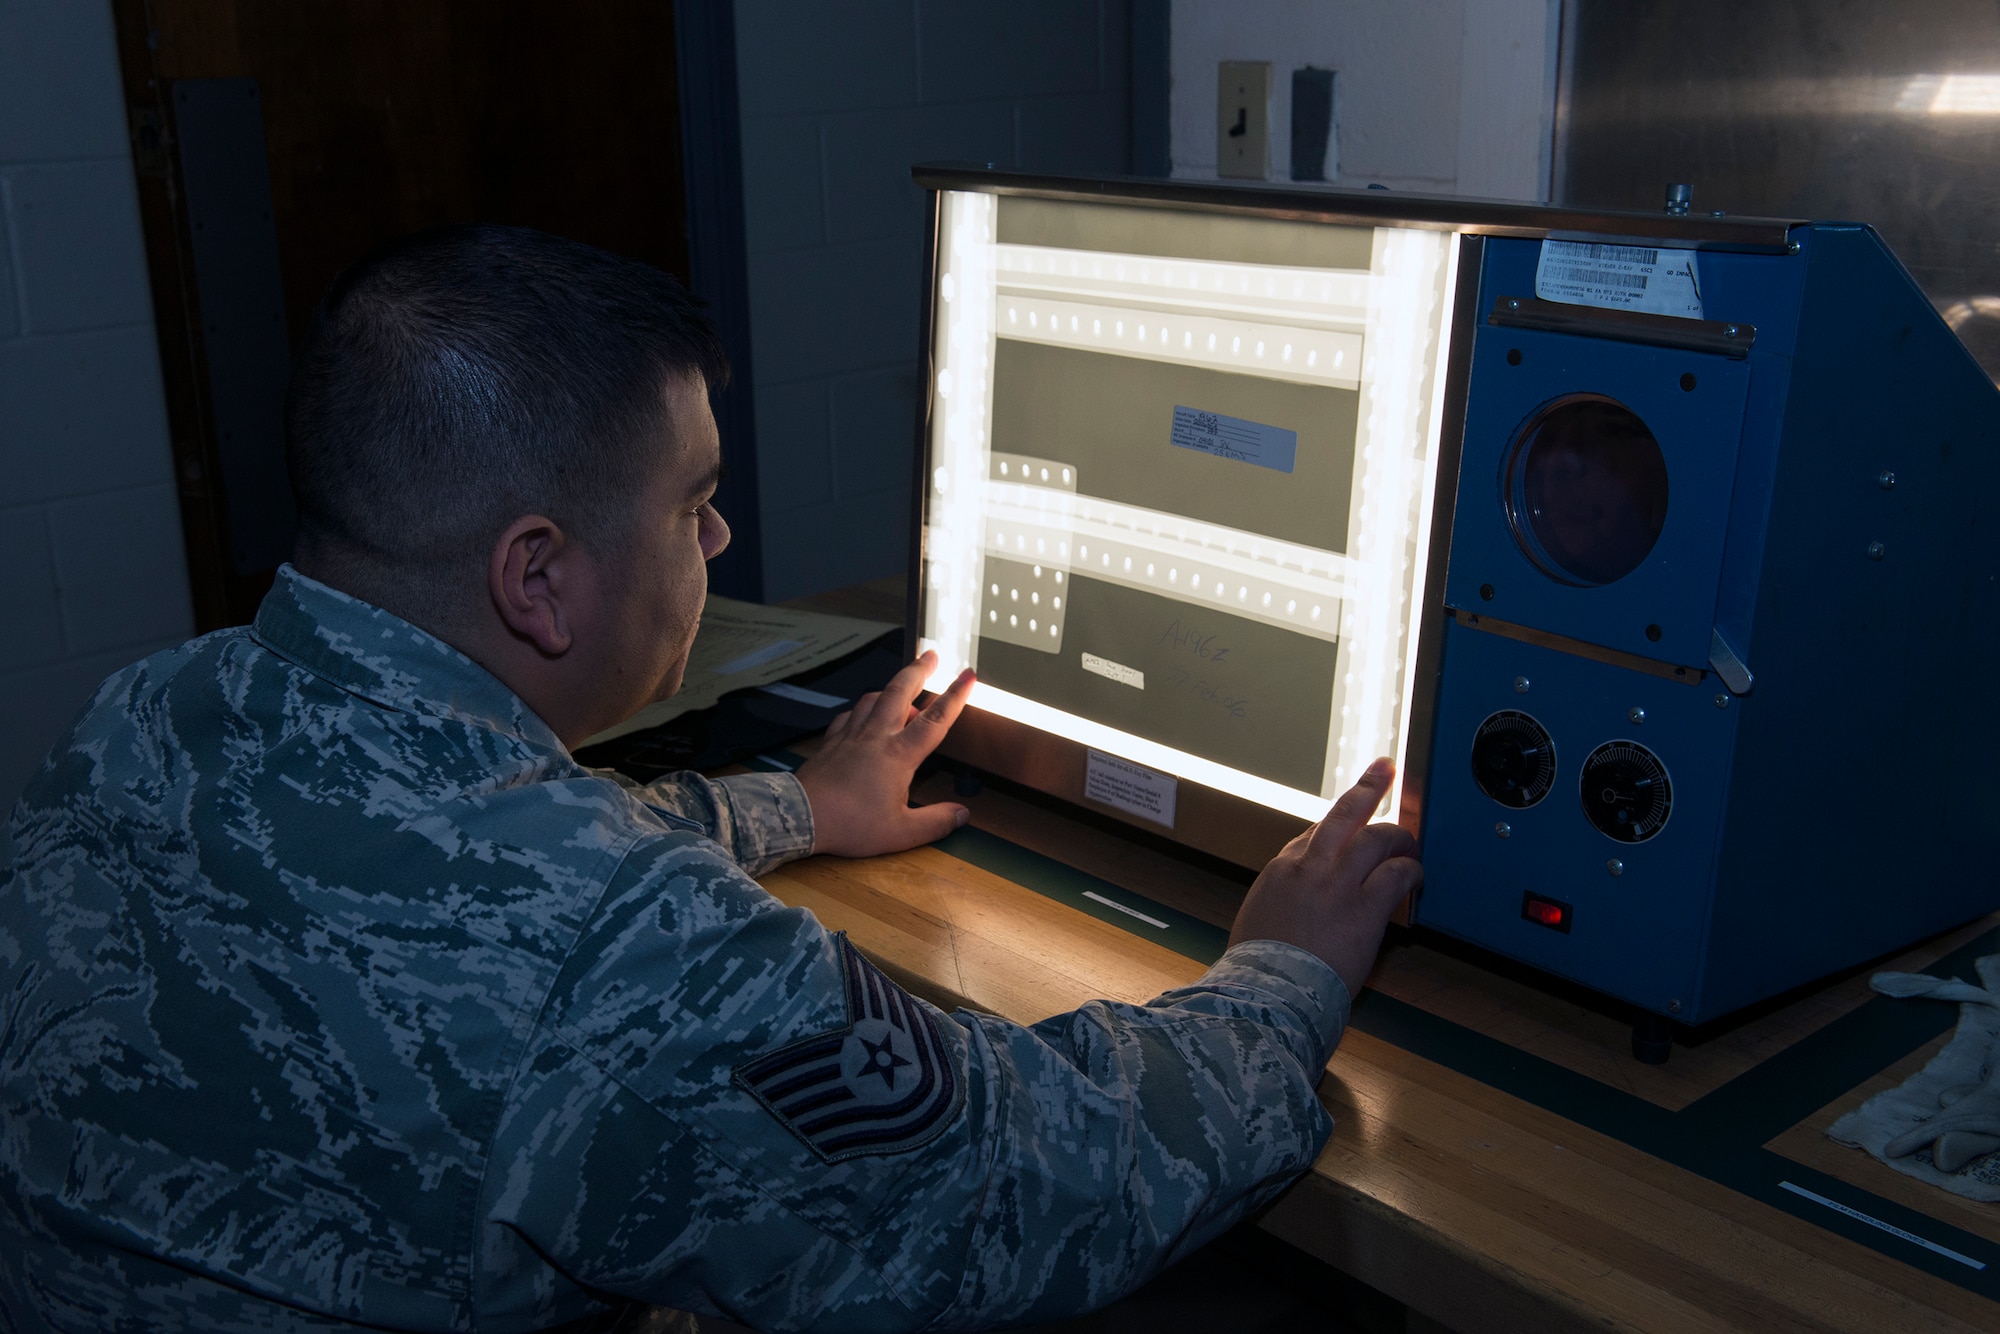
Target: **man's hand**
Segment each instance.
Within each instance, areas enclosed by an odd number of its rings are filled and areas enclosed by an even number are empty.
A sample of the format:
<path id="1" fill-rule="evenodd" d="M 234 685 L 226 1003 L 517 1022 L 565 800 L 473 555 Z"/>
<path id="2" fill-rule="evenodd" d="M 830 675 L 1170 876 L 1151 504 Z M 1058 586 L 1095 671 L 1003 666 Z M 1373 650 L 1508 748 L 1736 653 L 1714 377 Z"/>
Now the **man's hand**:
<path id="1" fill-rule="evenodd" d="M 1332 966 L 1353 995 L 1357 996 L 1375 960 L 1390 912 L 1421 884 L 1423 871 L 1414 856 L 1414 836 L 1392 823 L 1366 823 L 1390 787 L 1394 771 L 1391 760 L 1378 758 L 1320 822 L 1294 839 L 1274 857 L 1250 889 L 1234 923 L 1229 943 L 1260 939 L 1282 940 L 1308 950 Z"/>
<path id="2" fill-rule="evenodd" d="M 940 839 L 965 822 L 969 811 L 953 802 L 912 808 L 907 801 L 916 768 L 940 743 L 963 708 L 976 678 L 969 668 L 921 712 L 912 704 L 938 663 L 935 653 L 928 651 L 894 677 L 882 691 L 862 696 L 851 711 L 834 718 L 820 751 L 796 772 L 813 812 L 816 853 L 863 857 L 899 851 Z"/>

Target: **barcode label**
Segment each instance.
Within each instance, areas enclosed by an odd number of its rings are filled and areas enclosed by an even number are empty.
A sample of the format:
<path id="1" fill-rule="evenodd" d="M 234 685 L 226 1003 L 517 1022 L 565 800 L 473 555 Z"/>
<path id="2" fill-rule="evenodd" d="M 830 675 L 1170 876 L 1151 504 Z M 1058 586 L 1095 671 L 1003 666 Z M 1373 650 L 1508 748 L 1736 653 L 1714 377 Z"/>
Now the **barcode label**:
<path id="1" fill-rule="evenodd" d="M 1659 250 L 1647 248 L 1620 246 L 1595 243 L 1559 243 L 1567 246 L 1569 258 L 1581 260 L 1598 260 L 1609 259 L 1653 265 L 1659 262 Z"/>
<path id="2" fill-rule="evenodd" d="M 1542 243 L 1536 278 L 1536 296 L 1541 300 L 1699 319 L 1705 318 L 1696 252 L 1690 250 L 1548 240 Z"/>
<path id="3" fill-rule="evenodd" d="M 1645 291 L 1649 282 L 1648 275 L 1604 269 L 1559 268 L 1550 269 L 1550 279 L 1558 282 L 1620 288 L 1637 292 Z"/>

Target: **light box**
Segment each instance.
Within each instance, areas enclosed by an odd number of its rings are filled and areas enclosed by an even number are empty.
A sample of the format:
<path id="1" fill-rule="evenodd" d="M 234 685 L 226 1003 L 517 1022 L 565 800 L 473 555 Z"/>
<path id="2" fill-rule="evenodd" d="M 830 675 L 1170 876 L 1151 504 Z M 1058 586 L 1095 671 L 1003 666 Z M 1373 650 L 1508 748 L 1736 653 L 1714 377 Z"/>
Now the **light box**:
<path id="1" fill-rule="evenodd" d="M 922 634 L 947 674 L 978 668 L 977 708 L 1304 820 L 1314 819 L 1374 755 L 1404 749 L 1414 657 L 1410 610 L 1423 597 L 1442 390 L 1437 351 L 1446 335 L 1455 246 L 1449 233 L 1128 210 L 1095 204 L 956 191 L 941 197 Z"/>
<path id="2" fill-rule="evenodd" d="M 1994 658 L 2000 545 L 1980 538 L 1980 499 L 2000 487 L 2000 397 L 1872 232 L 1858 226 L 1716 216 L 1604 213 L 1370 192 L 1031 177 L 1007 172 L 918 168 L 934 199 L 910 626 L 941 659 L 934 689 L 970 664 L 981 679 L 945 753 L 971 765 L 1248 867 L 1258 867 L 1382 754 L 1399 762 L 1387 810 L 1421 837 L 1428 877 L 1414 920 L 1686 1022 L 1711 1017 L 1994 907 L 1976 850 L 2000 821 L 2000 783 L 1985 752 L 1929 712 L 1971 696 L 1963 662 Z M 1841 832 L 1875 816 L 1868 781 L 1900 765 L 1955 794 L 1913 848 L 1839 847 Z M 1892 915 L 1867 912 L 1868 894 L 1911 874 L 1927 882 Z"/>

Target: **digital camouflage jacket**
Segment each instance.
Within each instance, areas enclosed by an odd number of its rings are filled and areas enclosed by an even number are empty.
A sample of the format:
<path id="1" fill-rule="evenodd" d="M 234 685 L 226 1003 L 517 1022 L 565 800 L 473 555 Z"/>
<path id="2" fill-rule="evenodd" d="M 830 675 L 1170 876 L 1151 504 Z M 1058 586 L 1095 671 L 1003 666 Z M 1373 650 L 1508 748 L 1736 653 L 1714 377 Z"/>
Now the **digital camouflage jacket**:
<path id="1" fill-rule="evenodd" d="M 1312 1089 L 1347 1016 L 1347 989 L 1317 958 L 1270 941 L 1237 946 L 1201 980 L 1143 1006 L 1097 1002 L 1030 1027 L 974 1012 L 947 1015 L 897 988 L 808 912 L 780 905 L 749 877 L 812 849 L 812 816 L 793 776 L 675 777 L 639 790 L 577 764 L 543 722 L 495 678 L 429 633 L 285 568 L 252 627 L 216 632 L 112 676 L 33 779 L 12 816 L 15 865 L 0 869 L 0 1327 L 9 1330 L 530 1329 L 612 1315 L 634 1301 L 717 1312 L 769 1330 L 961 1329 L 1071 1314 L 1109 1301 L 1246 1214 L 1309 1164 L 1331 1126 Z"/>

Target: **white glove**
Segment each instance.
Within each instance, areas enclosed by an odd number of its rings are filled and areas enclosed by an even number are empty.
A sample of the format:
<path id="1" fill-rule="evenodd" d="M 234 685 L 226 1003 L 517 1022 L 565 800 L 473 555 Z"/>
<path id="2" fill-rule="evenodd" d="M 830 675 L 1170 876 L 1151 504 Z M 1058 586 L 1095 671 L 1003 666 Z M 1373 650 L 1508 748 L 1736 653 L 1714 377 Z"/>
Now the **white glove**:
<path id="1" fill-rule="evenodd" d="M 1990 1055 L 1980 1083 L 1949 1088 L 1940 1095 L 1940 1110 L 1919 1125 L 1890 1141 L 1883 1150 L 1887 1157 L 1901 1157 L 1929 1144 L 1938 1171 L 1954 1173 L 1973 1159 L 2000 1149 L 2000 1064 Z M 1920 996 L 1993 1007 L 2000 1014 L 2000 955 L 1979 960 L 1976 966 L 1984 988 L 1956 980 L 1904 973 L 1879 973 L 1870 982 L 1876 990 L 1898 997 Z"/>

